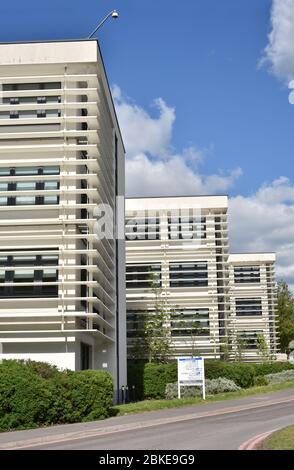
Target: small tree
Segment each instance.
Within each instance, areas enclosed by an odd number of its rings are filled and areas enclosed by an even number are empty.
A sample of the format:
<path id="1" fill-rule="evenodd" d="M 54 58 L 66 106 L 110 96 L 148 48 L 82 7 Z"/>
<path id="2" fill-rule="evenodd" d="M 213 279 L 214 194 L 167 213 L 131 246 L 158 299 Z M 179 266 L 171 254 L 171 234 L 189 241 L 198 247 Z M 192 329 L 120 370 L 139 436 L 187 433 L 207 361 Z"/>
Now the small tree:
<path id="1" fill-rule="evenodd" d="M 220 358 L 225 361 L 228 361 L 230 358 L 231 347 L 226 339 L 225 341 L 222 345 L 221 343 L 219 348 L 220 354 Z"/>
<path id="2" fill-rule="evenodd" d="M 270 360 L 270 352 L 269 347 L 264 335 L 260 333 L 257 335 L 256 346 L 257 344 L 258 353 L 264 363 Z"/>
<path id="3" fill-rule="evenodd" d="M 149 362 L 167 362 L 172 352 L 170 337 L 170 328 L 169 323 L 170 317 L 166 302 L 161 296 L 162 290 L 159 286 L 159 276 L 155 273 L 150 273 L 149 278 L 150 285 L 152 292 L 154 295 L 154 309 L 152 312 L 146 311 L 140 315 L 140 319 L 137 326 L 134 343 L 132 350 L 132 357 L 135 359 L 142 359 L 147 358 Z"/>
<path id="4" fill-rule="evenodd" d="M 277 329 L 279 334 L 281 352 L 289 353 L 289 345 L 290 341 L 294 340 L 294 298 L 286 282 L 278 282 L 277 297 L 278 301 L 277 303 L 278 325 Z"/>
<path id="5" fill-rule="evenodd" d="M 243 359 L 243 355 L 245 351 L 246 347 L 246 341 L 242 336 L 242 335 L 238 333 L 236 337 L 236 351 L 235 360 L 238 361 L 242 361 Z"/>
<path id="6" fill-rule="evenodd" d="M 197 347 L 197 340 L 199 335 L 203 330 L 201 324 L 199 320 L 191 319 L 184 319 L 185 315 L 181 312 L 179 313 L 176 311 L 180 308 L 178 306 L 171 314 L 173 313 L 177 315 L 177 317 L 181 317 L 177 324 L 177 328 L 181 328 L 188 333 L 181 336 L 185 336 L 185 342 L 190 345 L 191 349 L 190 350 L 190 355 L 193 357 L 199 356 L 200 352 Z"/>

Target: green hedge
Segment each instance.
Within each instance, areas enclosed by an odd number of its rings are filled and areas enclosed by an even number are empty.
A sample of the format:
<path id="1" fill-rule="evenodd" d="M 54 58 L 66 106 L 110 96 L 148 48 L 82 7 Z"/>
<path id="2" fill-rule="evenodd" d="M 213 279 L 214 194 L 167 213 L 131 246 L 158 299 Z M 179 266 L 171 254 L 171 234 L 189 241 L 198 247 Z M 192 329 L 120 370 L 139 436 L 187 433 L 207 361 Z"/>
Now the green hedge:
<path id="1" fill-rule="evenodd" d="M 220 377 L 226 378 L 234 381 L 236 385 L 237 385 L 243 388 L 247 388 L 254 385 L 254 380 L 255 372 L 252 364 L 244 363 L 238 363 L 219 361 L 209 361 L 209 360 L 205 362 L 205 374 L 206 378 L 210 379 L 214 379 Z"/>
<path id="2" fill-rule="evenodd" d="M 54 367 L 47 364 L 9 360 L 4 360 L 0 365 L 0 431 L 7 431 L 15 429 L 23 429 L 55 424 L 80 422 L 106 418 L 111 415 L 113 392 L 112 378 L 107 372 L 90 370 L 77 372 L 66 371 L 61 373 Z"/>
<path id="3" fill-rule="evenodd" d="M 256 376 L 262 376 L 270 374 L 282 372 L 286 370 L 289 370 L 294 369 L 294 364 L 292 364 L 288 362 L 270 362 L 266 363 L 260 363 L 252 364 L 254 368 Z"/>
<path id="4" fill-rule="evenodd" d="M 128 383 L 129 387 L 135 386 L 136 390 L 136 400 L 164 398 L 166 385 L 177 381 L 177 365 L 176 361 L 165 364 L 145 363 L 137 361 L 129 361 L 128 366 Z M 280 362 L 258 364 L 239 362 L 230 362 L 210 360 L 205 360 L 205 377 L 208 379 L 213 379 L 221 377 L 234 381 L 237 386 L 244 388 L 248 388 L 255 385 L 257 376 L 261 376 L 294 368 L 290 363 Z M 259 383 L 262 380 L 258 379 Z"/>

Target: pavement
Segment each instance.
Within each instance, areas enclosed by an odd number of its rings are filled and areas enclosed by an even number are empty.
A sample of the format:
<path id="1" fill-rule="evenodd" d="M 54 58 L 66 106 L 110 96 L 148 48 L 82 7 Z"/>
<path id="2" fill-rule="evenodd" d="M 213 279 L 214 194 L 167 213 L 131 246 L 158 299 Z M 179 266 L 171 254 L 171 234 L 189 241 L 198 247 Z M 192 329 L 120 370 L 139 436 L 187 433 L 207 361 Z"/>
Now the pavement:
<path id="1" fill-rule="evenodd" d="M 263 394 L 237 399 L 211 403 L 199 404 L 185 407 L 110 418 L 102 421 L 55 426 L 24 431 L 18 431 L 0 434 L 0 450 L 14 450 L 18 449 L 39 450 L 183 450 L 230 450 L 237 449 L 244 443 L 254 438 L 254 437 L 294 423 L 294 388 L 267 394 Z"/>

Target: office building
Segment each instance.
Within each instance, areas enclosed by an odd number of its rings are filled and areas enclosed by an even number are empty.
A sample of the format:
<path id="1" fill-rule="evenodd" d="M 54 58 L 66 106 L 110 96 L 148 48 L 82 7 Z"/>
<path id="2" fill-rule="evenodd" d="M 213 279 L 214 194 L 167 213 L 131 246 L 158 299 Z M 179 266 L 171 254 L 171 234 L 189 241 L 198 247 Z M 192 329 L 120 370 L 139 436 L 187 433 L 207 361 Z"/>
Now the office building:
<path id="1" fill-rule="evenodd" d="M 0 44 L 0 332 L 1 358 L 28 359 L 48 362 L 62 368 L 77 370 L 92 368 L 108 370 L 113 376 L 116 386 L 126 383 L 125 298 L 124 242 L 115 236 L 116 227 L 123 224 L 123 211 L 118 209 L 118 201 L 124 197 L 124 148 L 98 43 L 92 40 Z M 106 237 L 101 237 L 100 219 L 103 214 L 103 204 L 113 215 L 113 233 Z"/>

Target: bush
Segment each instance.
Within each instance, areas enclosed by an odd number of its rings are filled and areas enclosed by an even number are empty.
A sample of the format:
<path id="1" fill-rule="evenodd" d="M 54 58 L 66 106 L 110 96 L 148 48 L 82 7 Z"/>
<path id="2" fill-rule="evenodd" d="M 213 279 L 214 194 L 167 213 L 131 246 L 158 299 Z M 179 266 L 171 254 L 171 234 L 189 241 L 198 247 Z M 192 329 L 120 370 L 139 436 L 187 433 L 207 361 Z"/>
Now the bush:
<path id="1" fill-rule="evenodd" d="M 254 385 L 257 386 L 263 386 L 268 385 L 268 380 L 267 382 L 266 376 L 261 375 L 254 377 Z"/>
<path id="2" fill-rule="evenodd" d="M 206 393 L 208 395 L 213 395 L 219 393 L 239 391 L 241 388 L 238 386 L 231 380 L 225 378 L 219 377 L 220 378 L 209 380 L 211 379 L 206 379 L 205 383 Z M 186 387 L 184 385 L 181 389 L 181 398 L 196 397 L 201 397 L 202 395 L 201 387 L 194 386 L 190 386 Z M 173 383 L 167 383 L 165 391 L 165 399 L 173 399 L 178 397 L 178 386 L 177 382 Z"/>
<path id="3" fill-rule="evenodd" d="M 155 364 L 149 363 L 145 365 L 144 372 L 144 397 L 148 399 L 164 398 L 165 394 L 165 388 L 167 383 L 177 380 L 177 363 L 159 364 Z"/>
<path id="4" fill-rule="evenodd" d="M 286 370 L 294 370 L 294 365 L 283 362 L 271 362 L 258 364 L 254 363 L 234 362 L 230 362 L 211 360 L 205 360 L 205 375 L 206 379 L 216 379 L 220 377 L 233 381 L 238 387 L 247 388 L 257 385 L 264 385 L 268 382 L 256 377 Z M 146 363 L 142 362 L 129 361 L 128 366 L 128 383 L 129 387 L 135 386 L 137 400 L 153 398 L 164 398 L 167 384 L 177 382 L 177 365 L 176 361 L 166 364 Z"/>
<path id="5" fill-rule="evenodd" d="M 86 370 L 69 374 L 70 390 L 70 400 L 74 409 L 73 418 L 73 422 L 82 421 L 87 421 L 107 418 L 110 414 L 113 403 L 113 385 L 111 375 L 104 371 Z"/>
<path id="6" fill-rule="evenodd" d="M 129 387 L 135 385 L 137 400 L 150 399 L 157 399 L 165 397 L 166 385 L 177 381 L 177 365 L 176 361 L 165 364 L 134 362 L 130 361 L 128 365 L 128 383 Z M 205 362 L 205 377 L 209 379 L 213 379 L 221 377 L 231 380 L 240 387 L 247 388 L 254 385 L 254 369 L 251 364 L 243 363 L 233 363 L 218 361 L 211 361 L 209 360 Z"/>
<path id="7" fill-rule="evenodd" d="M 18 361 L 24 363 L 25 363 L 28 369 L 29 369 L 38 375 L 40 378 L 47 379 L 59 376 L 60 373 L 58 369 L 55 365 L 52 365 L 47 363 L 28 360 L 26 361 Z"/>
<path id="8" fill-rule="evenodd" d="M 292 364 L 288 362 L 266 362 L 262 363 L 258 363 L 252 364 L 252 367 L 253 365 L 256 376 L 262 376 L 270 374 L 273 374 L 287 370 L 291 370 L 294 369 L 294 364 Z"/>
<path id="9" fill-rule="evenodd" d="M 269 374 L 265 376 L 266 380 L 267 380 L 268 384 L 276 384 L 290 381 L 294 381 L 294 370 L 287 370 L 285 371 L 273 374 Z"/>
<path id="10" fill-rule="evenodd" d="M 206 394 L 209 395 L 228 392 L 233 392 L 241 390 L 241 387 L 240 387 L 233 381 L 229 379 L 222 377 L 218 377 L 220 378 L 212 379 L 206 379 L 205 383 L 206 389 Z"/>
<path id="11" fill-rule="evenodd" d="M 177 380 L 177 363 L 173 362 L 165 364 L 148 363 L 138 362 L 130 362 L 128 365 L 128 383 L 129 387 L 135 386 L 136 400 L 149 399 L 165 398 L 165 390 L 167 383 L 176 382 Z"/>
<path id="12" fill-rule="evenodd" d="M 189 386 L 187 387 L 183 386 L 182 388 L 181 386 L 181 398 L 198 397 L 202 396 L 202 393 L 200 387 Z M 176 382 L 174 383 L 169 383 L 166 385 L 165 394 L 165 398 L 170 400 L 171 399 L 179 398 L 178 397 L 178 383 Z"/>
<path id="13" fill-rule="evenodd" d="M 239 362 L 233 362 L 211 361 L 205 361 L 205 377 L 209 379 L 214 379 L 220 377 L 226 378 L 233 381 L 237 385 L 242 388 L 248 388 L 253 386 L 255 373 L 253 366 L 251 364 Z"/>
<path id="14" fill-rule="evenodd" d="M 8 359 L 0 364 L 0 430 L 5 431 L 13 429 L 29 428 L 39 426 L 46 422 L 46 417 L 47 411 L 50 406 L 50 395 L 47 390 L 44 381 L 25 365 Z"/>
<path id="15" fill-rule="evenodd" d="M 78 372 L 65 371 L 61 372 L 48 364 L 9 360 L 4 360 L 0 365 L 0 430 L 4 431 L 36 427 L 53 424 L 72 423 L 106 418 L 111 415 L 113 393 L 112 378 L 107 372 L 90 370 Z"/>

